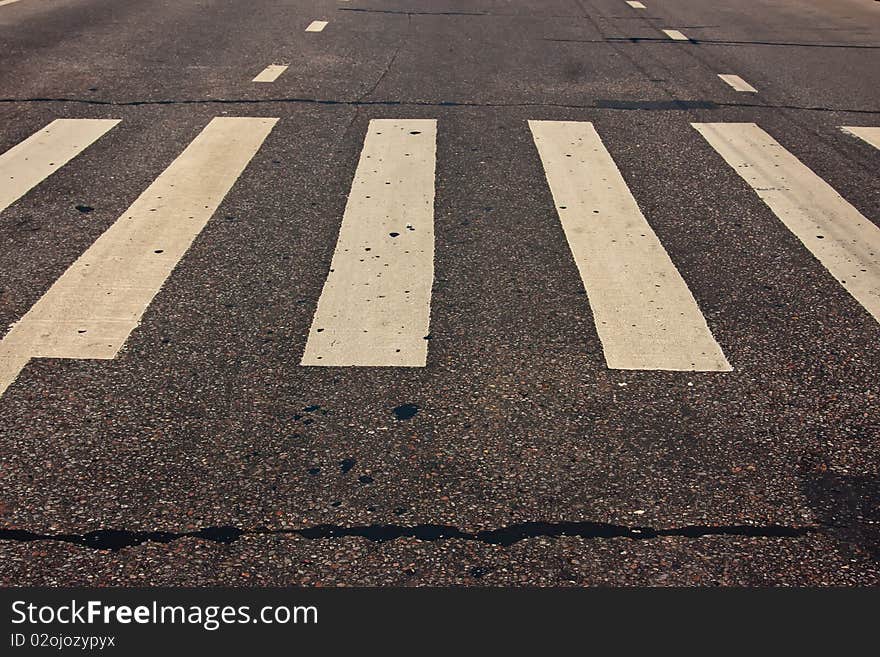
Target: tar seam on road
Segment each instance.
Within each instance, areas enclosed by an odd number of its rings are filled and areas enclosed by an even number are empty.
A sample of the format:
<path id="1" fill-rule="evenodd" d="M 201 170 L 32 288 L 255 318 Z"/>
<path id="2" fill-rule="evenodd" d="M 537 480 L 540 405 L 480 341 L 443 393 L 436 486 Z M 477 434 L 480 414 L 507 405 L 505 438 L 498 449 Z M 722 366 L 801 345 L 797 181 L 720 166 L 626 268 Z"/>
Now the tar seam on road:
<path id="1" fill-rule="evenodd" d="M 387 10 L 360 8 L 343 8 L 339 7 L 337 11 L 347 11 L 373 13 L 390 14 L 405 15 L 409 16 L 416 15 L 459 16 L 490 16 L 490 14 L 483 12 L 469 12 L 459 11 L 437 12 L 398 10 Z"/>
<path id="2" fill-rule="evenodd" d="M 508 103 L 465 101 L 374 100 L 342 100 L 298 97 L 265 98 L 161 99 L 118 101 L 77 98 L 64 98 L 33 97 L 29 98 L 0 98 L 0 104 L 27 103 L 65 103 L 117 107 L 125 107 L 218 104 L 226 105 L 291 104 L 308 104 L 357 107 L 364 106 L 455 108 L 524 108 L 529 107 L 567 109 L 609 109 L 631 111 L 680 111 L 694 109 L 745 108 L 760 109 L 827 112 L 874 115 L 880 114 L 880 109 L 859 109 L 813 106 L 777 105 L 762 103 L 734 103 L 728 102 L 680 100 L 643 101 L 600 99 L 584 104 L 541 102 L 520 102 Z"/>
<path id="3" fill-rule="evenodd" d="M 16 529 L 0 529 L 0 541 L 28 542 L 41 541 L 63 542 L 98 550 L 116 551 L 150 542 L 167 544 L 185 538 L 192 538 L 226 544 L 234 542 L 244 536 L 294 535 L 309 540 L 320 540 L 349 537 L 361 538 L 379 543 L 408 538 L 431 542 L 443 540 L 465 540 L 506 547 L 530 538 L 551 538 L 568 537 L 590 539 L 626 538 L 633 540 L 647 540 L 665 537 L 698 538 L 714 536 L 764 538 L 798 538 L 823 531 L 819 525 L 796 526 L 776 525 L 690 525 L 672 528 L 632 527 L 607 523 L 583 522 L 526 522 L 501 527 L 496 529 L 468 532 L 453 526 L 428 524 L 411 526 L 393 525 L 368 525 L 348 527 L 326 524 L 299 529 L 269 529 L 264 527 L 248 530 L 230 526 L 205 528 L 191 532 L 106 530 L 98 530 L 82 534 L 42 534 Z"/>
<path id="4" fill-rule="evenodd" d="M 864 44 L 832 44 L 812 43 L 743 41 L 723 40 L 711 40 L 695 38 L 687 38 L 690 43 L 698 45 L 719 45 L 728 46 L 732 45 L 793 47 L 816 48 L 865 49 L 880 49 L 880 46 Z M 603 39 L 582 39 L 545 37 L 541 40 L 554 42 L 599 44 L 606 43 L 629 43 L 652 42 L 662 44 L 674 43 L 670 37 L 607 37 Z"/>

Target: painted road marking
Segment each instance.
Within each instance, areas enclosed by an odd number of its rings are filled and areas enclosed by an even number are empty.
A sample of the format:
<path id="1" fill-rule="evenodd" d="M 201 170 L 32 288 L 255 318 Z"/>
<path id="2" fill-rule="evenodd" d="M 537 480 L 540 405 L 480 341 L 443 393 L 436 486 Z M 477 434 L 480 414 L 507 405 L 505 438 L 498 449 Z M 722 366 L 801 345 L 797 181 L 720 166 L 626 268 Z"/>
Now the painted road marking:
<path id="1" fill-rule="evenodd" d="M 325 28 L 328 23 L 327 21 L 314 20 L 306 29 L 307 32 L 321 32 Z"/>
<path id="2" fill-rule="evenodd" d="M 850 126 L 843 126 L 842 130 L 863 140 L 876 148 L 880 149 L 880 127 Z"/>
<path id="3" fill-rule="evenodd" d="M 717 76 L 721 79 L 735 90 L 739 92 L 748 92 L 757 93 L 756 89 L 746 82 L 739 76 L 731 74 L 720 74 Z"/>
<path id="4" fill-rule="evenodd" d="M 288 65 L 273 65 L 268 66 L 252 80 L 253 82 L 264 83 L 270 83 L 275 81 L 283 72 L 287 70 Z"/>
<path id="5" fill-rule="evenodd" d="M 277 118 L 214 118 L 188 147 L 140 196 L 124 214 L 87 249 L 0 341 L 0 395 L 9 386 L 30 358 L 112 359 L 116 355 L 152 300 L 270 132 Z"/>
<path id="6" fill-rule="evenodd" d="M 57 119 L 38 132 L 15 146 L 0 156 L 0 211 L 6 208 L 77 155 L 120 122 L 116 119 Z"/>
<path id="7" fill-rule="evenodd" d="M 344 213 L 340 232 L 328 275 L 313 320 L 301 364 L 323 366 L 378 366 L 425 367 L 427 355 L 434 253 L 434 199 L 436 144 L 436 121 L 423 119 L 390 120 L 371 120 Z"/>
<path id="8" fill-rule="evenodd" d="M 644 9 L 646 8 L 644 4 L 640 2 L 632 0 L 627 0 L 627 3 L 630 7 L 638 9 Z"/>
<path id="9" fill-rule="evenodd" d="M 690 39 L 683 34 L 683 33 L 677 30 L 669 29 L 664 29 L 662 30 L 671 40 L 687 41 Z"/>
<path id="10" fill-rule="evenodd" d="M 692 124 L 721 156 L 754 190 L 773 212 L 846 289 L 876 320 L 880 321 L 880 229 L 862 215 L 828 184 L 754 123 L 695 123 Z"/>
<path id="11" fill-rule="evenodd" d="M 12 4 L 19 1 L 20 0 L 0 0 L 0 6 L 2 6 Z"/>
<path id="12" fill-rule="evenodd" d="M 642 214 L 612 158 L 590 122 L 529 121 L 529 125 L 542 161 L 559 217 L 588 296 L 608 367 L 615 369 L 699 371 L 728 371 L 732 369 L 712 334 L 690 291 L 661 243 Z"/>

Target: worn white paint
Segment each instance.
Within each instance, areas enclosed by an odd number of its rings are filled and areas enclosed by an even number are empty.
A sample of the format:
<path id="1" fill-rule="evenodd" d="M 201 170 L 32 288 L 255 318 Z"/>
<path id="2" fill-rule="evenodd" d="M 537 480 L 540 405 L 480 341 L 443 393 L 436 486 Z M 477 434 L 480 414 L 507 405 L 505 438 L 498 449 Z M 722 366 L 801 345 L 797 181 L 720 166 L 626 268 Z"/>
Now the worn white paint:
<path id="1" fill-rule="evenodd" d="M 631 7 L 637 9 L 644 9 L 646 8 L 644 4 L 643 3 L 636 0 L 627 0 L 627 4 Z"/>
<path id="2" fill-rule="evenodd" d="M 288 67 L 287 65 L 273 65 L 268 66 L 255 77 L 252 81 L 258 83 L 270 83 L 276 81 L 280 75 L 286 71 Z"/>
<path id="3" fill-rule="evenodd" d="M 608 367 L 616 369 L 703 371 L 730 371 L 731 367 L 713 336 L 690 291 L 661 243 L 642 214 L 626 183 L 591 122 L 529 121 L 530 126 L 565 234 L 588 296 Z"/>
<path id="4" fill-rule="evenodd" d="M 6 208 L 73 158 L 119 123 L 118 119 L 57 119 L 41 130 L 15 146 L 0 156 L 0 211 Z"/>
<path id="5" fill-rule="evenodd" d="M 855 299 L 876 319 L 880 322 L 880 229 L 843 198 L 827 183 L 754 123 L 696 123 L 692 124 L 721 156 L 754 190 L 773 212 Z"/>
<path id="6" fill-rule="evenodd" d="M 434 250 L 434 199 L 436 144 L 436 121 L 423 119 L 371 120 L 349 195 L 329 273 L 318 303 L 301 364 L 324 366 L 391 366 L 424 367 L 427 357 Z"/>
<path id="7" fill-rule="evenodd" d="M 9 386 L 29 359 L 41 357 L 91 359 L 111 359 L 116 355 L 152 300 L 270 132 L 277 118 L 214 118 L 188 147 L 138 198 L 127 211 L 82 254 L 7 334 L 0 342 L 0 395 Z"/>
<path id="8" fill-rule="evenodd" d="M 328 23 L 327 21 L 322 21 L 316 20 L 312 21 L 306 29 L 307 32 L 322 32 Z"/>

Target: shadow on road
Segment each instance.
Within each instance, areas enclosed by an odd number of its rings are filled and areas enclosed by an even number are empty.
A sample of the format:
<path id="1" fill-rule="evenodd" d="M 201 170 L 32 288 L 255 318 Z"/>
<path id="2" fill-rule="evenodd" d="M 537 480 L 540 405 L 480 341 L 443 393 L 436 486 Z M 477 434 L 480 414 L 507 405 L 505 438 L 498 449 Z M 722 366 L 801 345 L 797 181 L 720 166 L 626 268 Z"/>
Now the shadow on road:
<path id="1" fill-rule="evenodd" d="M 843 548 L 855 552 L 854 556 L 869 557 L 875 561 L 880 561 L 880 479 L 876 476 L 853 476 L 831 472 L 827 460 L 814 454 L 808 454 L 801 462 L 803 492 L 814 512 L 817 522 L 826 527 L 828 532 L 843 544 Z"/>

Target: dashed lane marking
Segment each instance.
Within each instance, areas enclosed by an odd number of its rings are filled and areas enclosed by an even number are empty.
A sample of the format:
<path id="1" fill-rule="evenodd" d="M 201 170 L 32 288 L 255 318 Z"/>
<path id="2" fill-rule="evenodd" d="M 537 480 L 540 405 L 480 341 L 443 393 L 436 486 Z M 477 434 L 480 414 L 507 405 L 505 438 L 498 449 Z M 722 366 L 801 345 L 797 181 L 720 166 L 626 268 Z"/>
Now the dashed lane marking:
<path id="1" fill-rule="evenodd" d="M 681 31 L 672 29 L 663 29 L 662 32 L 667 35 L 670 39 L 680 41 L 689 41 L 689 38 L 682 33 Z"/>
<path id="2" fill-rule="evenodd" d="M 718 77 L 738 92 L 746 92 L 757 93 L 757 89 L 756 89 L 745 81 L 740 76 L 731 74 L 719 74 Z"/>
<path id="3" fill-rule="evenodd" d="M 278 79 L 279 76 L 287 70 L 288 66 L 286 65 L 269 65 L 251 81 L 261 83 L 271 83 Z"/>

